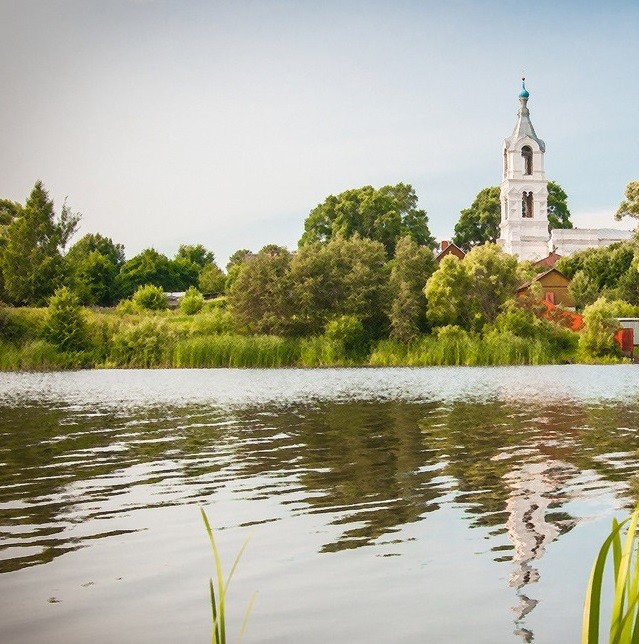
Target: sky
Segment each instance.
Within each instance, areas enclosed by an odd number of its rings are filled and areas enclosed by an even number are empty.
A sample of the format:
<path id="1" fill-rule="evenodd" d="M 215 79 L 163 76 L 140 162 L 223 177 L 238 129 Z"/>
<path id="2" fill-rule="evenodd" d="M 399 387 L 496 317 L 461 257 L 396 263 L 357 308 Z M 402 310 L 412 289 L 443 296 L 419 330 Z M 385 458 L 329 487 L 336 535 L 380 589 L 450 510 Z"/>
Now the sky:
<path id="1" fill-rule="evenodd" d="M 460 213 L 483 188 L 501 182 L 501 144 L 515 126 L 522 72 L 526 73 L 531 118 L 538 136 L 546 141 L 545 174 L 564 188 L 575 226 L 633 228 L 633 221 L 612 219 L 629 181 L 639 179 L 639 2 L 448 0 L 393 0 L 0 0 L 0 197 L 24 203 L 36 179 L 44 182 L 59 211 L 66 198 L 71 210 L 83 214 L 79 234 L 98 232 L 125 246 L 127 258 L 150 246 L 173 257 L 181 243 L 204 243 L 223 267 L 230 253 L 242 247 L 255 251 L 272 242 L 295 249 L 308 213 L 330 195 L 365 185 L 412 184 L 436 239 L 449 239 Z"/>

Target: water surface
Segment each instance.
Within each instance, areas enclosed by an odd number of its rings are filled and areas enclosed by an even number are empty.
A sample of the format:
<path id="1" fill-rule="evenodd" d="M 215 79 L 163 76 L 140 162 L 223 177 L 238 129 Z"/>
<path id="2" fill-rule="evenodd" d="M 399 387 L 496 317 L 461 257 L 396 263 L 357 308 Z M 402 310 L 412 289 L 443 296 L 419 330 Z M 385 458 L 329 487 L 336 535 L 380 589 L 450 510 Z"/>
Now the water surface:
<path id="1" fill-rule="evenodd" d="M 206 508 L 228 565 L 248 535 L 251 539 L 228 597 L 233 633 L 252 593 L 259 593 L 244 642 L 578 642 L 583 595 L 592 560 L 613 515 L 620 516 L 636 497 L 639 415 L 639 370 L 634 365 L 484 368 L 107 371 L 0 375 L 0 618 L 2 642 L 206 641 L 209 636 L 208 578 L 214 570 L 198 507 Z"/>

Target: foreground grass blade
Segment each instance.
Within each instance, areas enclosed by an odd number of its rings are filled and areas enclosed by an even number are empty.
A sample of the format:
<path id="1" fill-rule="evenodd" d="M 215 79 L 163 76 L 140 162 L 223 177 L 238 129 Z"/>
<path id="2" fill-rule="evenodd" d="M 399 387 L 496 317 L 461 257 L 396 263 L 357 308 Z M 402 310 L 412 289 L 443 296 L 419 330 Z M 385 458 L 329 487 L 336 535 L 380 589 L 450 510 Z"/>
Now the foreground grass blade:
<path id="1" fill-rule="evenodd" d="M 204 510 L 200 508 L 201 513 L 209 539 L 214 557 L 218 590 L 216 595 L 214 581 L 210 579 L 209 584 L 212 618 L 213 623 L 211 640 L 212 644 L 226 644 L 226 622 L 225 618 L 226 596 L 229 585 L 241 558 L 248 544 L 249 538 L 243 544 L 234 561 L 229 574 L 225 582 L 223 573 L 221 559 L 208 518 Z M 241 642 L 256 597 L 255 593 L 249 603 L 237 641 Z"/>
<path id="2" fill-rule="evenodd" d="M 639 504 L 630 517 L 620 523 L 614 518 L 611 531 L 601 547 L 592 569 L 585 598 L 582 626 L 582 644 L 598 644 L 599 640 L 602 586 L 605 565 L 612 548 L 612 558 L 614 594 L 611 610 L 609 640 L 610 644 L 639 644 L 639 537 L 636 532 L 639 521 Z M 622 530 L 626 525 L 627 529 L 622 548 Z"/>

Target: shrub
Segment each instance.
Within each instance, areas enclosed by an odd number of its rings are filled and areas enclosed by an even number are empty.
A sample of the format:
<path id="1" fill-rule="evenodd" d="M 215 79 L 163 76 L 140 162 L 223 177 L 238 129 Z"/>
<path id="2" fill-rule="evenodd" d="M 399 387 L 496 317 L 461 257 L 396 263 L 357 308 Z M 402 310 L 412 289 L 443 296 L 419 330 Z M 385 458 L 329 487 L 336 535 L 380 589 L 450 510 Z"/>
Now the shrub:
<path id="1" fill-rule="evenodd" d="M 150 318 L 146 318 L 117 332 L 112 338 L 108 364 L 113 366 L 139 368 L 166 366 L 169 360 L 169 354 L 171 350 L 175 335 L 165 322 Z"/>
<path id="2" fill-rule="evenodd" d="M 83 311 L 80 306 L 77 296 L 65 287 L 56 290 L 50 301 L 43 331 L 43 338 L 49 342 L 59 350 L 65 352 L 74 352 L 86 350 L 88 346 L 88 331 L 86 319 Z"/>
<path id="3" fill-rule="evenodd" d="M 168 308 L 168 300 L 161 287 L 150 284 L 146 284 L 146 285 L 138 287 L 132 298 L 133 303 L 143 309 L 150 310 L 164 310 Z"/>
<path id="4" fill-rule="evenodd" d="M 190 287 L 186 292 L 179 305 L 180 311 L 187 315 L 193 315 L 201 311 L 204 304 L 204 296 L 194 287 Z"/>
<path id="5" fill-rule="evenodd" d="M 620 357 L 620 348 L 613 336 L 620 326 L 615 318 L 617 310 L 614 304 L 602 297 L 592 304 L 586 307 L 584 311 L 584 327 L 579 340 L 579 349 L 583 358 L 588 361 L 611 357 L 616 358 Z"/>
<path id="6" fill-rule="evenodd" d="M 328 339 L 341 347 L 345 356 L 354 358 L 363 356 L 366 352 L 366 341 L 364 329 L 362 322 L 357 317 L 349 315 L 342 315 L 328 322 L 325 328 L 325 334 Z"/>
<path id="7" fill-rule="evenodd" d="M 232 314 L 230 312 L 218 307 L 210 309 L 210 312 L 201 313 L 193 318 L 191 329 L 191 334 L 195 336 L 202 335 L 226 334 L 231 333 L 235 330 Z"/>

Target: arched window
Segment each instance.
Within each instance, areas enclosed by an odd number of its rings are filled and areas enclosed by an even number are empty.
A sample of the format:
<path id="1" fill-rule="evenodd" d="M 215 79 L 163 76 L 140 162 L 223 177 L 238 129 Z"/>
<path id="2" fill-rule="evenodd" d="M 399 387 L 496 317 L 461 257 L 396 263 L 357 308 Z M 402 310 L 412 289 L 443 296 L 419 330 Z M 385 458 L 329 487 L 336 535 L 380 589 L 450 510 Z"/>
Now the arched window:
<path id="1" fill-rule="evenodd" d="M 528 192 L 524 191 L 522 197 L 522 217 L 527 218 L 533 218 L 533 212 L 534 214 L 533 205 L 533 195 L 532 190 Z"/>
<path id="2" fill-rule="evenodd" d="M 504 148 L 503 157 L 503 170 L 504 176 L 506 176 L 508 171 L 508 163 L 507 152 Z"/>
<path id="3" fill-rule="evenodd" d="M 524 161 L 524 175 L 531 175 L 533 172 L 533 152 L 530 146 L 524 146 L 521 153 Z"/>

